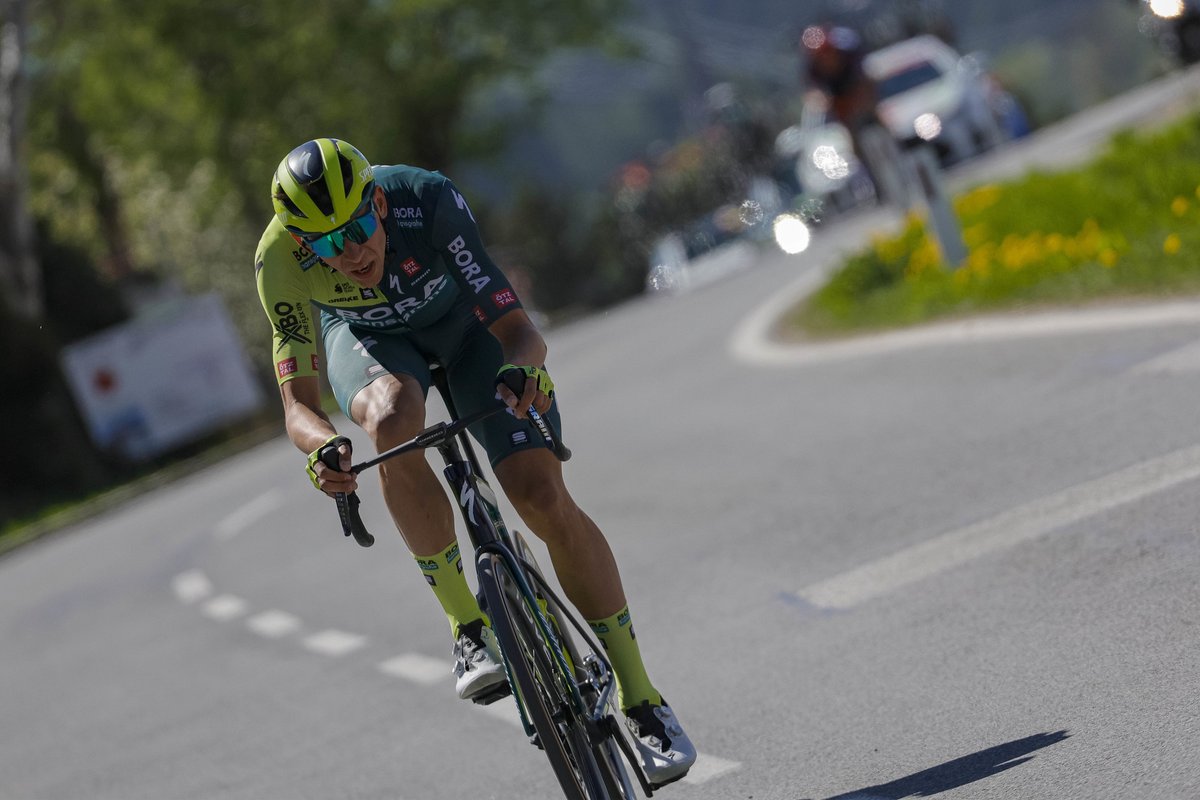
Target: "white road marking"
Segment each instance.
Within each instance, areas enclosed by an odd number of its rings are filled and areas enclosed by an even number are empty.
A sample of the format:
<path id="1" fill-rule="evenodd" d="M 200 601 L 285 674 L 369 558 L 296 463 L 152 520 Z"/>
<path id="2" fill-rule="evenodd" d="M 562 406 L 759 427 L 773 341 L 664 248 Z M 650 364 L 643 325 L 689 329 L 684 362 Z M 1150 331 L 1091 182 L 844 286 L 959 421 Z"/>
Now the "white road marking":
<path id="1" fill-rule="evenodd" d="M 811 604 L 830 609 L 848 609 L 988 554 L 1037 538 L 1101 512 L 1132 502 L 1185 482 L 1200 478 L 1200 446 L 1192 446 L 1151 459 L 1068 489 L 958 530 L 945 533 L 896 553 L 804 588 L 797 593 Z"/>
<path id="2" fill-rule="evenodd" d="M 366 638 L 360 635 L 337 630 L 329 629 L 310 636 L 303 640 L 304 647 L 319 654 L 334 657 L 340 657 L 359 649 L 366 644 Z"/>
<path id="3" fill-rule="evenodd" d="M 437 659 L 417 653 L 406 653 L 383 662 L 378 665 L 380 671 L 391 676 L 401 678 L 418 684 L 427 686 L 448 681 L 452 674 L 447 659 Z"/>
<path id="4" fill-rule="evenodd" d="M 247 620 L 247 627 L 256 633 L 268 638 L 280 638 L 290 634 L 300 629 L 301 623 L 298 618 L 288 613 L 277 610 L 270 610 L 256 615 Z"/>
<path id="5" fill-rule="evenodd" d="M 272 489 L 241 507 L 218 522 L 214 530 L 214 534 L 218 539 L 229 540 L 245 530 L 259 520 L 282 506 L 284 501 L 284 493 L 278 489 Z"/>
<path id="6" fill-rule="evenodd" d="M 1200 340 L 1188 344 L 1170 351 L 1143 363 L 1134 368 L 1134 372 L 1152 374 L 1159 373 L 1178 374 L 1194 372 L 1200 372 Z"/>
<path id="7" fill-rule="evenodd" d="M 934 345 L 1006 340 L 1178 324 L 1200 324 L 1200 303 L 1183 301 L 1143 306 L 1095 310 L 1083 310 L 1022 315 L 983 317 L 948 323 L 938 323 L 877 335 L 868 335 L 830 342 L 802 343 L 783 343 L 774 340 L 770 333 L 783 313 L 793 306 L 814 281 L 815 270 L 770 299 L 744 319 L 735 330 L 728 347 L 735 358 L 751 364 L 790 366 L 824 363 Z"/>
<path id="8" fill-rule="evenodd" d="M 699 785 L 736 770 L 741 766 L 740 762 L 730 761 L 702 753 L 698 753 L 696 762 L 685 777 L 681 779 L 682 783 Z"/>
<path id="9" fill-rule="evenodd" d="M 172 586 L 177 597 L 184 603 L 191 604 L 210 596 L 213 591 L 213 587 L 204 573 L 198 570 L 191 570 L 178 575 L 173 579 Z"/>
<path id="10" fill-rule="evenodd" d="M 451 674 L 445 660 L 414 653 L 405 653 L 378 664 L 378 668 L 383 673 L 425 686 L 447 682 Z M 303 638 L 303 646 L 310 651 L 332 657 L 344 656 L 363 647 L 368 642 L 364 636 L 334 629 L 329 629 Z M 268 638 L 279 638 L 293 633 L 301 629 L 301 621 L 295 616 L 281 610 L 268 610 L 248 618 L 245 623 L 251 631 Z M 681 782 L 696 785 L 701 784 L 738 769 L 741 763 L 700 753 L 697 764 Z M 177 575 L 173 582 L 175 592 L 181 601 L 191 604 L 212 594 L 214 588 L 202 572 L 195 570 Z M 201 606 L 205 615 L 223 622 L 246 615 L 248 607 L 245 601 L 233 595 L 220 594 Z M 480 706 L 479 710 L 491 717 L 519 729 L 523 727 L 516 705 L 511 698 L 504 698 L 486 706 Z"/>
<path id="11" fill-rule="evenodd" d="M 222 594 L 204 603 L 203 610 L 206 616 L 219 621 L 229 621 L 240 617 L 246 613 L 247 605 L 241 598 L 232 595 Z"/>

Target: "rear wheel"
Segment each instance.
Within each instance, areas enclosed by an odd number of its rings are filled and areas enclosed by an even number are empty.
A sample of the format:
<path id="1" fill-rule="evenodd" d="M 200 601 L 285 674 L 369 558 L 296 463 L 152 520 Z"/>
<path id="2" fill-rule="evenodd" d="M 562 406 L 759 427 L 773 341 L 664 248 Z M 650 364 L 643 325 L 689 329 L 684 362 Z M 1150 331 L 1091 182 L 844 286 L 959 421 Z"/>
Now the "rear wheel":
<path id="1" fill-rule="evenodd" d="M 537 735 L 538 742 L 548 758 L 565 796 L 571 800 L 606 800 L 610 797 L 593 754 L 583 722 L 572 707 L 568 689 L 563 684 L 564 679 L 541 633 L 533 611 L 524 597 L 504 558 L 494 553 L 480 556 L 480 580 L 494 631 L 509 668 L 518 700 Z"/>

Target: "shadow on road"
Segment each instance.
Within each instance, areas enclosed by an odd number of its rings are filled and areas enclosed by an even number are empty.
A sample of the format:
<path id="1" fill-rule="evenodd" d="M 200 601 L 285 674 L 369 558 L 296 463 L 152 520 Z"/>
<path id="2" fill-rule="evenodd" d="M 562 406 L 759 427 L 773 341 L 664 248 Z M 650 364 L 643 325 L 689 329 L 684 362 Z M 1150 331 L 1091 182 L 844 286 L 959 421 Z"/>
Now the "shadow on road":
<path id="1" fill-rule="evenodd" d="M 832 797 L 827 800 L 899 800 L 903 798 L 932 796 L 997 774 L 1031 760 L 1033 752 L 1065 740 L 1070 735 L 1066 730 L 1053 733 L 1042 733 L 992 747 L 898 779 L 889 783 L 868 787 Z"/>

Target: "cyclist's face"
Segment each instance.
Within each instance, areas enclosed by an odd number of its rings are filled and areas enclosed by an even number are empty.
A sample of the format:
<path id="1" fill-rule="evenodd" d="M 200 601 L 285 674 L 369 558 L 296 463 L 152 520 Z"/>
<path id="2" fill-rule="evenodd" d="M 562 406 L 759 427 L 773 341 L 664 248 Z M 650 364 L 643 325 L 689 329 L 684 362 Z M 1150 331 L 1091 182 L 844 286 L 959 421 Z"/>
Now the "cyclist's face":
<path id="1" fill-rule="evenodd" d="M 379 224 L 370 238 L 362 244 L 357 244 L 347 237 L 344 250 L 341 254 L 322 259 L 331 267 L 348 278 L 358 286 L 368 288 L 377 286 L 382 279 L 384 270 L 384 253 L 386 238 L 383 224 Z M 373 212 L 381 221 L 386 219 L 387 207 L 382 188 L 376 187 L 373 202 Z"/>

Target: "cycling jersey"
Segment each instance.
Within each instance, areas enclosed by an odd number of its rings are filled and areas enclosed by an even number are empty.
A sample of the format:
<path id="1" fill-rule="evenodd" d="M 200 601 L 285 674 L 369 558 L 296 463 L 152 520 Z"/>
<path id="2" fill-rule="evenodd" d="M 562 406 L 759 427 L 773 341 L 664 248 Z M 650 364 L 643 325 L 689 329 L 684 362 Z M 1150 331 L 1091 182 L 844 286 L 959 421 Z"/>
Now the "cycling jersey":
<path id="1" fill-rule="evenodd" d="M 521 304 L 507 279 L 485 252 L 470 208 L 451 182 L 439 173 L 401 165 L 374 167 L 376 183 L 384 190 L 388 207 L 384 227 L 386 238 L 384 276 L 378 286 L 362 289 L 297 242 L 276 218 L 267 226 L 256 252 L 255 266 L 260 299 L 274 330 L 272 347 L 275 375 L 280 384 L 295 377 L 318 375 L 314 312 L 340 319 L 353 328 L 387 332 L 415 331 L 432 326 L 460 303 L 467 302 L 475 317 L 486 326 Z"/>

